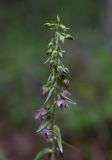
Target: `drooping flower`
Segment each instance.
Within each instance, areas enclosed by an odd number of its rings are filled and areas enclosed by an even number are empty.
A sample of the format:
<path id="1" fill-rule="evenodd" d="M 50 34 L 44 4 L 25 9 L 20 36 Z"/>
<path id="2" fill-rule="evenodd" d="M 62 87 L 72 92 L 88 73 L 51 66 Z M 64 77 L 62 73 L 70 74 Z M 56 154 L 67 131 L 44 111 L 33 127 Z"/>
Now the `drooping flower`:
<path id="1" fill-rule="evenodd" d="M 62 99 L 60 101 L 59 99 L 56 103 L 57 107 L 61 109 L 68 107 L 66 106 L 68 105 L 66 100 Z"/>
<path id="2" fill-rule="evenodd" d="M 65 87 L 68 88 L 69 86 L 69 80 L 68 79 L 64 79 L 63 82 Z"/>
<path id="3" fill-rule="evenodd" d="M 51 130 L 46 128 L 47 129 L 43 129 L 40 133 L 45 139 L 47 139 L 51 138 L 52 134 L 52 131 Z"/>
<path id="4" fill-rule="evenodd" d="M 42 93 L 44 94 L 48 92 L 49 88 L 45 85 L 43 85 L 42 88 Z"/>
<path id="5" fill-rule="evenodd" d="M 47 117 L 48 111 L 44 108 L 42 108 L 36 112 L 34 119 L 39 120 L 40 120 L 40 121 L 45 119 Z"/>

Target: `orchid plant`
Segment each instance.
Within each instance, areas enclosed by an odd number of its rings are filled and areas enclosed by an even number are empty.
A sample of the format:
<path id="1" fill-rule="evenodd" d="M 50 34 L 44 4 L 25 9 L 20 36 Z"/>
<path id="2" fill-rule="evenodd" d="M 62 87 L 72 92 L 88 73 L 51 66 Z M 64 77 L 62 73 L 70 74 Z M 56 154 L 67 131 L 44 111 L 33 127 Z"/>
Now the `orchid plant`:
<path id="1" fill-rule="evenodd" d="M 63 154 L 63 145 L 62 147 L 63 142 L 61 136 L 60 128 L 56 124 L 56 111 L 59 110 L 66 109 L 69 105 L 69 103 L 75 104 L 75 102 L 74 102 L 69 98 L 70 94 L 67 89 L 69 86 L 69 79 L 68 81 L 69 70 L 63 63 L 61 59 L 62 59 L 63 55 L 65 52 L 65 50 L 63 50 L 62 45 L 66 39 L 71 40 L 74 38 L 69 34 L 67 32 L 69 28 L 62 24 L 61 24 L 59 16 L 57 16 L 56 22 L 49 23 L 45 23 L 44 26 L 55 32 L 53 37 L 48 44 L 48 46 L 46 54 L 48 57 L 46 61 L 45 60 L 45 64 L 48 63 L 49 65 L 50 70 L 50 74 L 47 81 L 45 85 L 42 86 L 42 93 L 46 95 L 47 95 L 44 105 L 44 107 L 40 108 L 36 113 L 34 118 L 36 118 L 34 119 L 41 122 L 41 123 L 37 131 L 46 141 L 47 143 L 47 148 L 45 148 L 37 154 L 34 160 L 37 160 L 41 158 L 45 155 L 48 154 L 48 158 L 51 160 L 56 160 L 58 155 Z"/>

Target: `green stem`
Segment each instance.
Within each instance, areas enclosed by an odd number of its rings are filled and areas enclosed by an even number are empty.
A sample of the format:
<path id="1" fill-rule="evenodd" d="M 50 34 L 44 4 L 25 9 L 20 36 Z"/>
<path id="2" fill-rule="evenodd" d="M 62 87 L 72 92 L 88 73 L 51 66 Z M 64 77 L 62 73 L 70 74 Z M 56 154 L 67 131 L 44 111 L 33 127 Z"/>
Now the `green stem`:
<path id="1" fill-rule="evenodd" d="M 52 123 L 51 128 L 53 133 L 52 140 L 52 147 L 51 145 L 52 149 L 51 160 L 55 160 L 56 159 L 55 155 L 56 151 L 55 140 L 54 128 L 55 122 L 56 112 L 56 108 L 55 103 L 57 99 L 57 87 L 55 87 L 54 98 L 53 112 L 52 117 Z M 58 44 L 59 46 L 58 41 L 58 37 L 56 36 L 56 32 L 55 34 L 55 50 L 59 49 L 58 48 Z M 57 24 L 56 31 L 57 33 L 58 30 L 59 24 Z M 57 57 L 55 57 L 55 60 L 57 60 Z M 54 73 L 55 75 L 56 78 L 56 73 Z M 56 82 L 57 84 L 57 79 Z"/>
<path id="2" fill-rule="evenodd" d="M 55 145 L 55 141 L 54 128 L 55 120 L 55 116 L 56 110 L 54 105 L 54 111 L 52 117 L 52 129 L 53 133 L 52 140 L 52 149 L 51 160 L 55 160 L 55 153 L 56 149 Z"/>

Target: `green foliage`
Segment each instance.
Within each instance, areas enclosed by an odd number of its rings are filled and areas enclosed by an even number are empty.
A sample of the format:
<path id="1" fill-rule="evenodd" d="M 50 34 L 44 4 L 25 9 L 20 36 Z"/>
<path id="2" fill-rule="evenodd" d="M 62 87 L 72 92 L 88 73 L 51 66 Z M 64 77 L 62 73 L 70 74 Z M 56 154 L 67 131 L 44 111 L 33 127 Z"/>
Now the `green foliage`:
<path id="1" fill-rule="evenodd" d="M 41 62 L 46 58 L 43 53 L 45 48 L 43 47 L 51 34 L 48 30 L 43 31 L 41 26 L 48 18 L 52 19 L 58 12 L 63 19 L 64 23 L 72 25 L 72 33 L 76 32 L 77 43 L 68 44 L 63 47 L 70 51 L 74 54 L 65 54 L 65 61 L 72 70 L 72 78 L 71 90 L 76 96 L 79 105 L 77 108 L 71 107 L 70 111 L 63 111 L 63 118 L 67 125 L 67 131 L 70 126 L 72 131 L 79 131 L 82 136 L 88 129 L 92 132 L 98 124 L 108 121 L 111 121 L 112 113 L 112 77 L 111 50 L 108 46 L 107 38 L 101 30 L 102 26 L 100 25 L 106 23 L 104 16 L 105 12 L 105 7 L 103 1 L 93 0 L 76 0 L 62 1 L 58 2 L 53 0 L 24 2 L 20 1 L 16 2 L 17 1 L 4 2 L 3 0 L 0 2 L 1 18 L 1 23 L 0 30 L 1 34 L 0 38 L 1 42 L 0 49 L 0 94 L 2 98 L 0 110 L 1 123 L 5 121 L 6 126 L 1 130 L 1 134 L 14 132 L 16 128 L 21 131 L 20 128 L 25 128 L 33 118 L 32 116 L 36 109 L 36 107 L 41 105 L 42 98 L 40 94 L 36 94 L 40 92 L 40 87 L 48 75 L 48 71 L 47 67 L 42 66 Z M 65 53 L 59 52 L 59 56 L 61 56 Z M 49 46 L 53 44 L 51 40 Z M 101 22 L 103 16 L 104 22 Z M 68 117 L 68 121 L 66 121 L 66 117 Z M 64 27 L 61 24 L 60 27 Z"/>
<path id="2" fill-rule="evenodd" d="M 62 24 L 61 23 L 59 16 L 57 16 L 57 18 L 56 23 L 46 23 L 43 25 L 47 27 L 51 30 L 54 30 L 55 32 L 54 36 L 50 41 L 48 44 L 48 48 L 46 54 L 48 56 L 49 56 L 45 62 L 49 64 L 51 72 L 46 83 L 42 88 L 43 94 L 48 93 L 47 97 L 44 103 L 49 105 L 44 108 L 43 108 L 36 113 L 36 119 L 41 120 L 43 120 L 38 130 L 36 131 L 39 132 L 46 140 L 47 138 L 48 145 L 50 142 L 50 147 L 52 150 L 51 159 L 54 159 L 55 155 L 57 154 L 57 150 L 58 148 L 60 152 L 61 153 L 63 153 L 62 141 L 61 137 L 61 133 L 59 128 L 56 124 L 55 126 L 56 112 L 56 108 L 61 109 L 66 108 L 68 105 L 68 103 L 73 103 L 73 101 L 67 96 L 69 95 L 64 95 L 65 91 L 66 93 L 68 92 L 67 89 L 69 85 L 69 80 L 67 79 L 68 73 L 69 72 L 68 68 L 64 66 L 63 62 L 58 58 L 63 57 L 63 53 L 65 52 L 62 48 L 62 43 L 64 43 L 66 38 L 67 39 L 71 40 L 73 39 L 72 36 L 67 33 L 68 27 L 67 27 Z M 51 102 L 48 104 L 49 100 Z M 57 149 L 56 145 L 56 143 L 58 147 Z M 46 111 L 47 109 L 47 113 Z M 55 140 L 56 138 L 56 142 Z"/>

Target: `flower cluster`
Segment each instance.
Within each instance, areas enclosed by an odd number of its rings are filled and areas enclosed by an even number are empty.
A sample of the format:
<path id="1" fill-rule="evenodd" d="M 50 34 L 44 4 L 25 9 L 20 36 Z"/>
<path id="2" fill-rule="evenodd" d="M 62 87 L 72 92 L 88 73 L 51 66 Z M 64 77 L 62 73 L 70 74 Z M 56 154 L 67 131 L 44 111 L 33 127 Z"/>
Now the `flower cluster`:
<path id="1" fill-rule="evenodd" d="M 58 109 L 62 109 L 67 107 L 69 103 L 73 103 L 74 105 L 74 102 L 69 98 L 70 94 L 67 89 L 68 89 L 69 85 L 69 81 L 68 79 L 69 73 L 69 69 L 66 67 L 65 66 L 61 60 L 62 57 L 65 52 L 61 47 L 65 40 L 68 39 L 73 39 L 71 35 L 67 34 L 67 32 L 69 28 L 60 23 L 60 19 L 58 15 L 56 23 L 45 23 L 44 25 L 50 29 L 55 31 L 55 34 L 53 38 L 52 37 L 50 41 L 48 44 L 48 48 L 46 54 L 48 57 L 48 58 L 45 62 L 45 63 L 49 63 L 49 66 L 51 71 L 47 81 L 45 85 L 43 85 L 42 89 L 42 93 L 46 95 L 47 94 L 48 94 L 46 99 L 45 101 L 45 105 L 48 104 L 46 108 L 44 107 L 43 107 L 37 111 L 34 118 L 42 122 L 37 132 L 39 132 L 47 141 L 51 138 L 53 139 L 52 144 L 53 142 L 52 152 L 52 156 L 55 155 L 57 148 L 56 148 L 57 146 L 61 153 L 62 151 L 62 142 L 58 142 L 61 141 L 61 136 L 59 127 L 56 124 L 55 126 L 56 110 Z M 56 142 L 57 140 L 57 145 L 55 144 Z M 49 101 L 49 105 L 48 103 Z"/>

